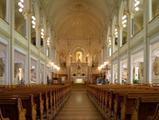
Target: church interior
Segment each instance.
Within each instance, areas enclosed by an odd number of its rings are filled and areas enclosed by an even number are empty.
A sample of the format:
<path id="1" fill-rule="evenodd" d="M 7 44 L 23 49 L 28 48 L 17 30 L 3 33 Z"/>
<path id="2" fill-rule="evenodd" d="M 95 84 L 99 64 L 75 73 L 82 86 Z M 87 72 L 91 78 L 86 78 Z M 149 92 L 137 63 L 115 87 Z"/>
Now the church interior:
<path id="1" fill-rule="evenodd" d="M 159 120 L 159 0 L 0 0 L 0 120 Z"/>

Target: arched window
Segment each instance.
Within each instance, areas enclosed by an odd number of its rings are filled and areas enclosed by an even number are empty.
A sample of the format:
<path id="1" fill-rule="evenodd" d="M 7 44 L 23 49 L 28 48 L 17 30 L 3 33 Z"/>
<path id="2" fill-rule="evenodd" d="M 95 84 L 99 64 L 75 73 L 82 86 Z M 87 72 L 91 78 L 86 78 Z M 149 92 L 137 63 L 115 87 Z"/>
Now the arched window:
<path id="1" fill-rule="evenodd" d="M 127 43 L 127 39 L 128 25 L 128 1 L 127 0 L 123 0 L 123 2 L 121 4 L 119 14 L 119 25 L 121 30 L 120 34 L 121 36 L 120 43 L 120 47 Z"/>
<path id="2" fill-rule="evenodd" d="M 24 0 L 15 0 L 15 30 L 19 33 L 24 37 L 26 37 L 26 22 L 23 14 L 24 12 L 24 6 L 25 8 Z"/>
<path id="3" fill-rule="evenodd" d="M 113 41 L 113 52 L 116 52 L 118 48 L 118 42 L 119 44 L 118 39 L 118 28 L 116 16 L 115 15 L 113 22 L 112 30 L 113 34 L 112 36 L 113 38 L 112 37 Z"/>
<path id="4" fill-rule="evenodd" d="M 143 4 L 143 0 L 133 0 L 132 5 L 132 11 L 134 15 L 132 20 L 133 22 L 133 27 L 132 25 L 133 29 L 132 33 L 135 34 L 142 30 L 143 28 L 143 23 L 144 15 Z"/>
<path id="5" fill-rule="evenodd" d="M 34 6 L 33 1 L 32 2 L 32 9 L 31 7 L 32 13 L 32 19 L 31 17 L 32 21 L 31 34 L 31 42 L 35 47 L 36 45 L 36 18 Z"/>
<path id="6" fill-rule="evenodd" d="M 119 44 L 118 37 L 118 27 L 115 25 L 113 33 L 114 33 L 113 38 L 114 39 L 113 42 L 114 40 L 113 45 L 114 43 L 113 48 L 113 52 L 117 51 L 118 47 L 118 42 Z"/>
<path id="7" fill-rule="evenodd" d="M 0 18 L 4 19 L 5 21 L 6 17 L 6 7 L 7 9 L 6 4 L 6 0 L 0 0 Z"/>
<path id="8" fill-rule="evenodd" d="M 47 31 L 44 29 L 44 26 L 45 20 L 43 15 L 40 16 L 40 20 L 41 26 L 40 25 L 41 29 L 40 31 L 41 31 L 40 35 L 41 33 L 41 41 L 40 39 L 41 47 L 45 46 L 44 45 L 44 39 L 46 36 Z M 48 40 L 45 42 L 49 41 L 51 40 Z M 49 37 L 48 39 L 50 39 Z M 47 42 L 46 44 L 48 44 Z"/>
<path id="9" fill-rule="evenodd" d="M 128 22 L 128 18 L 126 10 L 124 10 L 122 18 L 122 39 L 121 43 L 122 41 L 121 45 L 123 45 L 127 43 L 127 30 Z"/>
<path id="10" fill-rule="evenodd" d="M 159 15 L 159 0 L 152 0 L 152 16 L 153 18 Z"/>

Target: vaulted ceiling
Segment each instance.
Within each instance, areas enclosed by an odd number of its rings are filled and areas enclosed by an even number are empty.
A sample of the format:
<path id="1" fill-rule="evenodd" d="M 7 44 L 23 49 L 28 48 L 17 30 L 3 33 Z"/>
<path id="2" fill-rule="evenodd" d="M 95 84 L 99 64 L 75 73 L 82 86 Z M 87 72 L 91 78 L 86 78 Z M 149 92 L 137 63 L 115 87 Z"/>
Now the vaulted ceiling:
<path id="1" fill-rule="evenodd" d="M 77 47 L 81 47 L 87 51 L 91 54 L 96 54 L 103 46 L 103 42 L 104 42 L 108 27 L 111 22 L 112 18 L 112 15 L 116 13 L 121 0 L 41 0 L 41 4 L 43 9 L 44 9 L 47 16 L 49 22 L 50 22 L 55 35 L 55 44 L 56 48 L 59 52 L 64 51 L 68 53 Z"/>

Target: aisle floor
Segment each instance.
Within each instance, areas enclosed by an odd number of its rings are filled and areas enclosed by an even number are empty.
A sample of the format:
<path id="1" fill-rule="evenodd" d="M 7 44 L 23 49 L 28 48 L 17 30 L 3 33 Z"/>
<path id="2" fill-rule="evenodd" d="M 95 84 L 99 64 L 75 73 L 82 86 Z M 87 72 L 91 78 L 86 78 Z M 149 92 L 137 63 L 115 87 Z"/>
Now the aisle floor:
<path id="1" fill-rule="evenodd" d="M 92 103 L 89 99 L 87 95 L 86 90 L 81 89 L 81 91 L 78 87 L 78 90 L 75 90 L 73 89 L 70 97 L 66 104 L 64 106 L 59 113 L 55 119 L 56 120 L 103 120 L 100 114 Z"/>

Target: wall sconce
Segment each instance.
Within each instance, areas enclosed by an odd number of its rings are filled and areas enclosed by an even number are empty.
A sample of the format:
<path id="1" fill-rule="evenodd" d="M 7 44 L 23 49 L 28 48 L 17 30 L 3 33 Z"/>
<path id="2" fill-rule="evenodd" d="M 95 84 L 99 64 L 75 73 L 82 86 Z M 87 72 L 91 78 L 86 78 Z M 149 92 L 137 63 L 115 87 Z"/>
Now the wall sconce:
<path id="1" fill-rule="evenodd" d="M 139 11 L 140 0 L 134 0 L 134 7 L 136 12 Z"/>
<path id="2" fill-rule="evenodd" d="M 44 29 L 41 29 L 41 38 L 44 38 Z"/>
<path id="3" fill-rule="evenodd" d="M 35 16 L 32 16 L 32 28 L 36 29 L 35 28 L 36 24 L 36 20 Z"/>
<path id="4" fill-rule="evenodd" d="M 125 29 L 127 25 L 127 16 L 125 12 L 122 18 L 122 25 Z"/>
<path id="5" fill-rule="evenodd" d="M 118 29 L 116 25 L 114 32 L 115 39 L 116 38 L 118 38 Z"/>
<path id="6" fill-rule="evenodd" d="M 22 13 L 23 12 L 24 4 L 24 0 L 20 0 L 18 3 L 19 8 L 19 12 Z"/>

